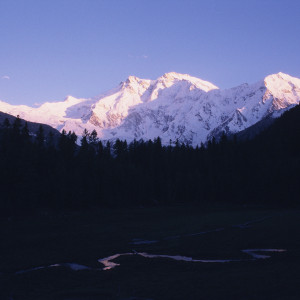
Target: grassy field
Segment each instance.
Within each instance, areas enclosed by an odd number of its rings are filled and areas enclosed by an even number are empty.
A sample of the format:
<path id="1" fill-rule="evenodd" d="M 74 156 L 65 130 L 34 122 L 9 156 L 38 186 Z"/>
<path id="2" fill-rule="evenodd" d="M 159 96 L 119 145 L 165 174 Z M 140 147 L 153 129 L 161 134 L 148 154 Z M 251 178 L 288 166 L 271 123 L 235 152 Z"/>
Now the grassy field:
<path id="1" fill-rule="evenodd" d="M 31 299 L 85 300 L 104 299 L 154 299 L 257 299 L 299 299 L 300 291 L 300 211 L 243 208 L 235 209 L 206 209 L 188 206 L 173 207 L 105 210 L 90 212 L 48 215 L 8 219 L 1 219 L 0 274 L 0 299 Z M 154 254 L 182 255 L 199 259 L 246 259 L 246 261 L 223 263 L 207 263 L 176 261 L 165 258 L 146 258 L 136 255 L 119 257 L 115 261 L 121 265 L 111 270 L 89 270 L 73 271 L 65 267 L 43 269 L 16 275 L 17 271 L 59 263 L 77 263 L 96 268 L 103 268 L 98 259 L 118 253 L 134 251 Z M 240 250 L 269 248 L 286 249 L 284 253 L 269 253 L 270 258 L 251 261 L 247 261 L 251 257 Z M 158 243 L 137 245 L 132 244 L 132 239 L 156 240 Z M 235 226 L 253 220 L 248 226 Z M 204 234 L 190 235 L 204 231 L 212 231 Z"/>

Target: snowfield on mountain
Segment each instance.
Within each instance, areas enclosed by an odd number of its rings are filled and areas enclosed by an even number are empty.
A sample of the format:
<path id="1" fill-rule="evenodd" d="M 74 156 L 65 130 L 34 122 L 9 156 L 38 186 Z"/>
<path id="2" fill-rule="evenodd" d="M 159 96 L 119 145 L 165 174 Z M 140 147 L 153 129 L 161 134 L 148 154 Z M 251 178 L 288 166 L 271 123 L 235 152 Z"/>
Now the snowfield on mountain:
<path id="1" fill-rule="evenodd" d="M 187 143 L 194 146 L 225 133 L 230 134 L 239 132 L 251 126 L 267 117 L 277 118 L 286 110 L 300 103 L 300 79 L 281 73 L 270 75 L 254 84 L 244 84 L 230 89 L 222 90 L 211 83 L 188 75 L 172 72 L 163 75 L 156 80 L 148 80 L 130 76 L 116 88 L 98 97 L 87 99 L 79 99 L 69 96 L 62 102 L 45 103 L 36 108 L 23 105 L 13 105 L 0 101 L 0 111 L 16 116 L 18 115 L 25 120 L 47 124 L 59 130 L 74 131 L 77 135 L 81 135 L 84 129 L 91 131 L 95 129 L 100 139 L 105 140 L 125 139 L 129 141 L 142 139 L 147 140 L 160 136 L 164 144 L 177 141 Z"/>

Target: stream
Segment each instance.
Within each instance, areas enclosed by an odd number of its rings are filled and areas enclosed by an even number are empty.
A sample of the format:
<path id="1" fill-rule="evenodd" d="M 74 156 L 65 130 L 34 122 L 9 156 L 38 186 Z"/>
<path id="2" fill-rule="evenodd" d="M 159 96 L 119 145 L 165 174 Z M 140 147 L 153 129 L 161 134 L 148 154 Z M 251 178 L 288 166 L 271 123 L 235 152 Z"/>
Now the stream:
<path id="1" fill-rule="evenodd" d="M 74 271 L 89 270 L 105 271 L 110 270 L 121 265 L 113 261 L 122 256 L 140 256 L 149 259 L 161 258 L 166 259 L 178 261 L 192 262 L 197 263 L 225 263 L 236 262 L 255 261 L 261 259 L 267 259 L 272 256 L 268 255 L 259 253 L 268 253 L 275 252 L 279 253 L 287 251 L 284 249 L 245 249 L 240 251 L 251 256 L 247 259 L 197 259 L 190 257 L 178 255 L 154 254 L 149 253 L 145 252 L 138 252 L 134 250 L 131 252 L 123 253 L 119 253 L 103 258 L 98 259 L 98 262 L 104 267 L 94 268 L 76 263 L 62 263 L 54 264 L 46 266 L 40 266 L 28 269 L 15 272 L 15 274 L 21 274 L 38 270 L 57 267 L 65 267 L 70 269 Z M 150 244 L 157 243 L 164 240 L 168 240 L 177 239 L 183 237 L 193 237 L 201 235 L 225 230 L 225 228 L 217 228 L 212 230 L 173 236 L 168 236 L 160 240 L 159 239 L 151 240 L 138 239 L 138 238 L 132 240 L 131 244 L 135 245 Z M 251 224 L 259 222 L 271 217 L 265 217 L 263 218 L 257 219 L 240 224 L 230 226 L 235 227 L 242 229 L 249 228 Z"/>

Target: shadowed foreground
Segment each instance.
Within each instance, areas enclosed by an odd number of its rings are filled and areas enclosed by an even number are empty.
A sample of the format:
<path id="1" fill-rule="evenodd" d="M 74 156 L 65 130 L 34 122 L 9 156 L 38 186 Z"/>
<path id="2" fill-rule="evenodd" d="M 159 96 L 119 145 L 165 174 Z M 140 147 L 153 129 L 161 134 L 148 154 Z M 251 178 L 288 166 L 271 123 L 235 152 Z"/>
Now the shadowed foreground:
<path id="1" fill-rule="evenodd" d="M 1 219 L 1 235 L 5 241 L 1 248 L 0 291 L 1 299 L 67 299 L 78 300 L 103 299 L 297 299 L 299 291 L 298 284 L 300 277 L 300 241 L 299 236 L 300 220 L 298 211 L 234 209 L 228 210 L 204 210 L 197 207 L 179 207 L 129 209 L 125 210 L 106 210 L 91 212 L 48 215 L 7 219 Z M 117 257 L 111 260 L 115 267 L 104 270 L 105 264 L 97 261 L 118 253 L 130 253 L 130 255 Z M 256 257 L 242 250 L 249 249 L 282 249 L 286 252 L 253 252 Z M 195 262 L 169 258 L 165 256 L 192 258 L 198 260 L 218 261 L 218 263 Z M 146 252 L 148 255 L 135 255 Z M 222 263 L 222 259 L 231 261 Z M 156 255 L 163 257 L 146 257 Z"/>

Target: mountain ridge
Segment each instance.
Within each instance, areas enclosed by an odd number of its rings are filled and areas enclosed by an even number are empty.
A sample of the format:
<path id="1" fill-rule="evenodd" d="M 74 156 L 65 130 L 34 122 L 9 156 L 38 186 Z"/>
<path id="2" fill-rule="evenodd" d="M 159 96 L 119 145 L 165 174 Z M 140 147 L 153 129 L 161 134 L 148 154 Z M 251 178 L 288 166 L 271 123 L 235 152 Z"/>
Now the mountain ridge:
<path id="1" fill-rule="evenodd" d="M 291 76 L 283 73 L 272 74 L 253 84 L 242 84 L 233 88 L 222 90 L 210 82 L 185 74 L 170 72 L 163 75 L 156 80 L 142 79 L 135 76 L 130 76 L 116 87 L 99 96 L 92 98 L 76 98 L 68 95 L 64 101 L 54 102 L 46 102 L 35 108 L 23 105 L 16 106 L 0 101 L 0 111 L 16 116 L 17 115 L 29 121 L 48 124 L 58 130 L 75 131 L 76 135 L 81 135 L 84 129 L 91 130 L 95 129 L 100 139 L 109 140 L 118 138 L 130 141 L 134 139 L 153 139 L 160 136 L 164 144 L 177 140 L 194 146 L 219 136 L 224 132 L 228 134 L 237 133 L 251 126 L 267 117 L 277 118 L 284 111 L 300 102 L 300 79 Z"/>

